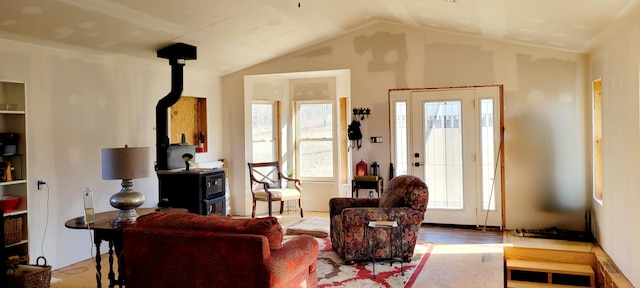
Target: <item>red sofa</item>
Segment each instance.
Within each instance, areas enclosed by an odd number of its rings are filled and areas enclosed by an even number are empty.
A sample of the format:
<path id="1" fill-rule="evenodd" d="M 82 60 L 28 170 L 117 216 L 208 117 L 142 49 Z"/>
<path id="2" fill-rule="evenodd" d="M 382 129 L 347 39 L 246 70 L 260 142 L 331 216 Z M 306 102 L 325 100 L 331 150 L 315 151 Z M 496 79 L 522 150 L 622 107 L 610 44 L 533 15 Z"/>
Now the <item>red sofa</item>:
<path id="1" fill-rule="evenodd" d="M 314 237 L 302 235 L 283 243 L 283 235 L 282 228 L 275 217 L 244 219 L 236 219 L 220 216 L 205 216 L 189 213 L 174 213 L 155 212 L 151 214 L 139 217 L 135 225 L 123 229 L 123 264 L 126 277 L 125 282 L 127 288 L 145 287 L 311 287 L 317 287 L 317 277 L 316 264 L 319 246 Z"/>

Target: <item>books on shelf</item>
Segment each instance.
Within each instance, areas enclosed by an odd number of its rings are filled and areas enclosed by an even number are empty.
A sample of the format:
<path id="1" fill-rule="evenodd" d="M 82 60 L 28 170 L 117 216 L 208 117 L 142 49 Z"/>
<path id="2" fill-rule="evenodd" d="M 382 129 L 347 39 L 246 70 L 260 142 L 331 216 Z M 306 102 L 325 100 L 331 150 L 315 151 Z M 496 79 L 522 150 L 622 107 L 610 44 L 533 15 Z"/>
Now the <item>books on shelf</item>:
<path id="1" fill-rule="evenodd" d="M 358 181 L 377 181 L 379 176 L 373 175 L 365 175 L 363 176 L 354 176 L 354 179 Z"/>
<path id="2" fill-rule="evenodd" d="M 370 221 L 368 225 L 370 226 L 368 227 L 397 227 L 398 225 L 399 224 L 395 221 Z"/>

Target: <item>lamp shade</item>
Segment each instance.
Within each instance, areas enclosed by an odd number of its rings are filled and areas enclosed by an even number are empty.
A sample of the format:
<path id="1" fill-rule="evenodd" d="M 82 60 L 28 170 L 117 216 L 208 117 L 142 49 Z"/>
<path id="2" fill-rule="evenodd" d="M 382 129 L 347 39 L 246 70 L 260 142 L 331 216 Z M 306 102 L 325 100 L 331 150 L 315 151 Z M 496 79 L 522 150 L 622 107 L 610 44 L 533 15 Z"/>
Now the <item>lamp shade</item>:
<path id="1" fill-rule="evenodd" d="M 122 148 L 102 148 L 102 180 L 127 179 L 132 179 L 150 177 L 149 160 L 150 147 L 126 147 Z"/>

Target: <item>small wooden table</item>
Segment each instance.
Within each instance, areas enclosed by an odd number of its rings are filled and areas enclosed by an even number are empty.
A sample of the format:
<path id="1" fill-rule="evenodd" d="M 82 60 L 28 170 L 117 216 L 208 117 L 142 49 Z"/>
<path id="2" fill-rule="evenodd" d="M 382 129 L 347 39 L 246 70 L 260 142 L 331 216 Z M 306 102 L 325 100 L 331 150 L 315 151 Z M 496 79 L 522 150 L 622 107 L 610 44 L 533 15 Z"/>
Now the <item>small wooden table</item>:
<path id="1" fill-rule="evenodd" d="M 107 241 L 109 246 L 109 271 L 108 276 L 110 288 L 117 286 L 124 287 L 124 280 L 125 276 L 119 274 L 117 278 L 113 269 L 113 263 L 114 259 L 113 254 L 115 248 L 116 257 L 119 257 L 123 247 L 122 225 L 118 226 L 113 226 L 111 221 L 119 215 L 119 210 L 113 211 L 103 212 L 95 214 L 96 223 L 90 224 L 86 224 L 82 221 L 75 221 L 78 219 L 82 219 L 82 217 L 70 219 L 65 222 L 65 227 L 72 229 L 76 229 L 93 230 L 94 234 L 94 242 L 96 249 L 96 254 L 95 258 L 96 266 L 96 279 L 98 288 L 102 287 L 101 279 L 102 275 L 101 270 L 101 257 L 100 248 L 102 241 Z M 136 210 L 139 216 L 142 216 L 156 211 L 156 208 L 138 208 Z"/>
<path id="2" fill-rule="evenodd" d="M 377 180 L 373 179 L 369 180 L 355 179 L 352 180 L 352 199 L 354 195 L 355 192 L 355 197 L 357 198 L 359 197 L 359 193 L 358 193 L 360 189 L 365 189 L 374 190 L 377 194 L 378 198 L 379 198 L 383 190 L 383 178 L 381 177 L 377 177 Z M 373 194 L 370 194 L 370 198 L 371 196 Z"/>

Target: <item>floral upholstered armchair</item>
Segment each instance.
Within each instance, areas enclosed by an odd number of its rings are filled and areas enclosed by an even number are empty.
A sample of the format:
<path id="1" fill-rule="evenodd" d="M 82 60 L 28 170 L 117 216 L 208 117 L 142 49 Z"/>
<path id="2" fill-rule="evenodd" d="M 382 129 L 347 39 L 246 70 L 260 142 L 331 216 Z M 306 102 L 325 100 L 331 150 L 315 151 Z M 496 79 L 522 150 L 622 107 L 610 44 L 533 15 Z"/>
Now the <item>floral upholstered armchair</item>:
<path id="1" fill-rule="evenodd" d="M 390 246 L 401 247 L 400 257 L 406 262 L 410 262 L 416 245 L 418 231 L 423 220 L 429 197 L 427 185 L 418 177 L 407 175 L 394 177 L 385 188 L 381 198 L 331 198 L 330 203 L 330 231 L 332 247 L 344 260 L 348 265 L 360 261 L 365 260 L 366 250 L 370 243 L 375 243 L 374 252 L 375 258 L 380 259 L 390 258 L 392 255 Z M 366 225 L 371 221 L 398 221 L 402 234 L 398 235 L 397 229 L 377 229 L 375 233 L 376 241 L 368 241 L 374 233 L 365 233 Z M 364 239 L 367 234 L 369 239 Z M 389 245 L 391 240 L 393 245 Z"/>

